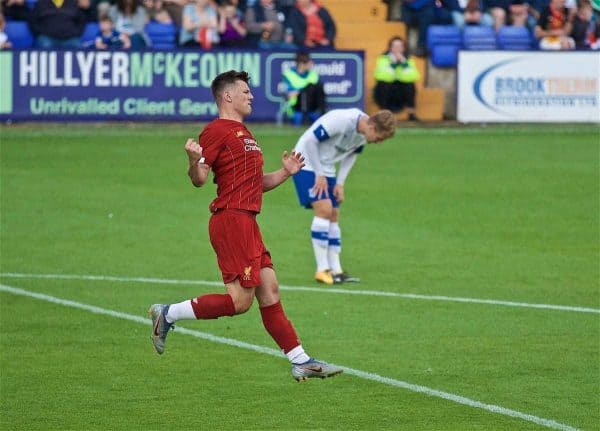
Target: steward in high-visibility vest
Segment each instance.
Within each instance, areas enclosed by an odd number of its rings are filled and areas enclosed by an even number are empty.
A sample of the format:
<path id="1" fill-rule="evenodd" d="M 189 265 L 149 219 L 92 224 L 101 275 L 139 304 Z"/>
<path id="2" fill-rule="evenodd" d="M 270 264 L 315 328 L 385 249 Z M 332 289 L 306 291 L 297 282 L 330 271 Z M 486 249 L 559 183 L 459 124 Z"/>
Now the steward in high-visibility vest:
<path id="1" fill-rule="evenodd" d="M 288 118 L 292 119 L 295 124 L 300 125 L 305 120 L 313 121 L 325 112 L 326 106 L 326 99 L 322 83 L 317 72 L 312 69 L 313 64 L 308 54 L 302 52 L 297 54 L 296 59 L 296 66 L 287 70 L 283 74 L 283 80 L 286 87 L 286 95 L 287 99 L 286 112 Z"/>
<path id="2" fill-rule="evenodd" d="M 399 37 L 393 37 L 390 41 L 388 47 L 388 51 L 377 58 L 374 76 L 376 83 L 374 90 L 374 98 L 376 103 L 383 109 L 388 109 L 394 112 L 401 112 L 404 108 L 408 112 L 410 120 L 416 120 L 415 113 L 415 99 L 416 93 L 415 82 L 420 81 L 420 73 L 416 67 L 414 59 L 405 54 L 405 47 L 404 40 Z"/>

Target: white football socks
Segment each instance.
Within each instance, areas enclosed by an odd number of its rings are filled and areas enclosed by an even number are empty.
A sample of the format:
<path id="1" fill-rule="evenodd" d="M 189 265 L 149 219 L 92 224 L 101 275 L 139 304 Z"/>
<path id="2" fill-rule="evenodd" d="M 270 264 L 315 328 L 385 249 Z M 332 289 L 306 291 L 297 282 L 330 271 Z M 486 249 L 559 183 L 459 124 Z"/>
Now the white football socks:
<path id="1" fill-rule="evenodd" d="M 298 345 L 298 346 L 286 353 L 286 355 L 291 363 L 296 364 L 301 364 L 306 362 L 310 360 L 310 358 L 305 352 L 302 346 L 303 345 Z"/>
<path id="2" fill-rule="evenodd" d="M 340 261 L 341 245 L 341 230 L 339 226 L 338 222 L 330 222 L 329 228 L 328 249 L 328 257 L 329 267 L 333 274 L 337 274 L 342 272 L 342 269 Z"/>
<path id="3" fill-rule="evenodd" d="M 168 311 L 165 317 L 168 323 L 172 323 L 178 320 L 197 320 L 191 304 L 191 300 L 187 300 L 182 302 L 174 304 L 170 304 Z"/>
<path id="4" fill-rule="evenodd" d="M 317 266 L 317 273 L 329 269 L 328 253 L 329 237 L 330 220 L 323 218 L 314 216 L 311 227 L 312 244 Z"/>

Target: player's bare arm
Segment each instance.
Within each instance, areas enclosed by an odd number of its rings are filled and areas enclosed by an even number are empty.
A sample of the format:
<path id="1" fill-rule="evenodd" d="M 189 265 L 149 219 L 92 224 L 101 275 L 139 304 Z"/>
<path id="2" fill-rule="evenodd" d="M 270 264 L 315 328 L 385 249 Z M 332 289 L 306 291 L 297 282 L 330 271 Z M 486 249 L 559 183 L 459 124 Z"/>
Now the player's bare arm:
<path id="1" fill-rule="evenodd" d="M 344 188 L 343 184 L 337 184 L 335 185 L 333 190 L 333 194 L 337 201 L 341 204 L 344 200 Z"/>
<path id="2" fill-rule="evenodd" d="M 188 171 L 188 175 L 190 178 L 193 185 L 197 187 L 200 187 L 206 183 L 210 169 L 208 165 L 204 163 L 204 159 L 202 153 L 202 148 L 193 138 L 188 138 L 184 148 L 188 156 L 189 166 Z"/>
<path id="3" fill-rule="evenodd" d="M 275 188 L 286 180 L 291 176 L 300 171 L 305 164 L 303 154 L 293 151 L 289 155 L 287 151 L 284 151 L 282 155 L 282 168 L 276 171 L 263 175 L 263 192 L 269 191 Z"/>
<path id="4" fill-rule="evenodd" d="M 319 199 L 324 198 L 329 198 L 328 187 L 327 179 L 326 176 L 316 176 L 315 179 L 315 183 L 312 189 L 312 191 Z"/>

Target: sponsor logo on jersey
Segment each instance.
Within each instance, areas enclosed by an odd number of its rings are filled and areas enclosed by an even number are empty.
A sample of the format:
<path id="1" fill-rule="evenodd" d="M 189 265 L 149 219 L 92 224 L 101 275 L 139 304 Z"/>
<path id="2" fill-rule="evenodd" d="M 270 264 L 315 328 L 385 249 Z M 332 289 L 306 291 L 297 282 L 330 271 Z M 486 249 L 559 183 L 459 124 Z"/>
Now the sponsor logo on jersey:
<path id="1" fill-rule="evenodd" d="M 244 138 L 244 147 L 245 151 L 258 151 L 262 153 L 262 151 L 261 147 L 257 144 L 256 140 L 248 138 Z"/>
<path id="2" fill-rule="evenodd" d="M 240 137 L 244 136 L 244 132 L 245 131 L 239 130 L 237 131 L 236 132 L 236 137 Z"/>
<path id="3" fill-rule="evenodd" d="M 330 137 L 327 131 L 323 125 L 319 125 L 318 127 L 314 129 L 313 133 L 319 142 L 322 142 L 329 139 Z"/>

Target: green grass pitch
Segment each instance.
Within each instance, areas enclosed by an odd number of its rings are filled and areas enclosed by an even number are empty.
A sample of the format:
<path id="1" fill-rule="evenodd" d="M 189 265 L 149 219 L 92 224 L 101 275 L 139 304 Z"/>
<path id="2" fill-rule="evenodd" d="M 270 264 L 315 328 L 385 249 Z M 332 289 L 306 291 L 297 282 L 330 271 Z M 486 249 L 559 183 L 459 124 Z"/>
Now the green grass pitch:
<path id="1" fill-rule="evenodd" d="M 292 181 L 265 195 L 259 222 L 276 267 L 286 310 L 310 355 L 349 368 L 340 377 L 297 384 L 291 377 L 288 361 L 272 354 L 276 346 L 263 329 L 256 305 L 245 315 L 211 321 L 183 321 L 169 336 L 163 357 L 153 353 L 145 311 L 153 302 L 173 302 L 220 290 L 220 277 L 207 233 L 208 205 L 214 196 L 214 185 L 196 190 L 187 179 L 183 142 L 203 125 L 191 124 L 120 124 L 17 125 L 0 127 L 1 160 L 0 430 L 296 430 L 477 430 L 600 429 L 600 314 L 599 263 L 600 129 L 595 126 L 534 125 L 430 128 L 400 128 L 392 140 L 369 146 L 359 158 L 347 182 L 341 217 L 344 268 L 363 279 L 360 285 L 341 285 L 339 292 L 312 282 L 314 266 L 309 236 L 311 213 L 298 207 Z M 279 167 L 282 150 L 291 149 L 302 130 L 271 125 L 249 124 L 264 150 L 266 172 Z"/>

